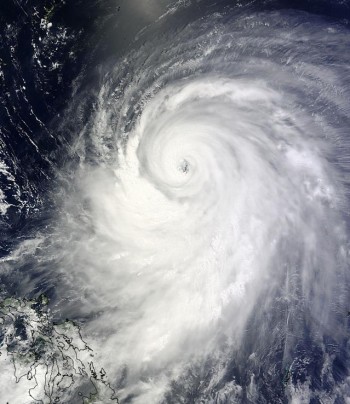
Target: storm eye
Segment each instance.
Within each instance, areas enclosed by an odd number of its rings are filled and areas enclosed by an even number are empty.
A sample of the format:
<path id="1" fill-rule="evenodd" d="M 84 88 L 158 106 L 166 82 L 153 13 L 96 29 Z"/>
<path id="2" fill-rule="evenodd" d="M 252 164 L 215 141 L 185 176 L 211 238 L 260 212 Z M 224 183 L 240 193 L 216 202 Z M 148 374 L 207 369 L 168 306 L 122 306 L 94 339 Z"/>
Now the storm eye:
<path id="1" fill-rule="evenodd" d="M 180 163 L 178 167 L 178 170 L 185 174 L 187 174 L 190 170 L 190 163 L 185 159 L 183 159 Z"/>

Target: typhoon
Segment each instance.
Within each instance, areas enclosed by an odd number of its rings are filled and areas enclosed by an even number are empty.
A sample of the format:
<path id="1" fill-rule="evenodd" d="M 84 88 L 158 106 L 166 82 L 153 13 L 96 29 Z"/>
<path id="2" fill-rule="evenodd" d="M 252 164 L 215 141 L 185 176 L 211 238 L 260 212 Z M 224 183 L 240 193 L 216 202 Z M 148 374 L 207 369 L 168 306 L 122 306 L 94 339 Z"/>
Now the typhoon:
<path id="1" fill-rule="evenodd" d="M 306 12 L 287 10 L 258 10 L 252 7 L 224 7 L 186 14 L 186 7 L 171 10 L 141 32 L 130 49 L 99 67 L 98 86 L 76 93 L 62 120 L 61 128 L 74 134 L 66 150 L 65 164 L 57 169 L 56 209 L 51 232 L 38 242 L 40 260 L 55 256 L 56 304 L 82 322 L 81 332 L 108 375 L 120 403 L 294 403 L 350 403 L 349 354 L 349 201 L 350 35 L 347 26 Z"/>

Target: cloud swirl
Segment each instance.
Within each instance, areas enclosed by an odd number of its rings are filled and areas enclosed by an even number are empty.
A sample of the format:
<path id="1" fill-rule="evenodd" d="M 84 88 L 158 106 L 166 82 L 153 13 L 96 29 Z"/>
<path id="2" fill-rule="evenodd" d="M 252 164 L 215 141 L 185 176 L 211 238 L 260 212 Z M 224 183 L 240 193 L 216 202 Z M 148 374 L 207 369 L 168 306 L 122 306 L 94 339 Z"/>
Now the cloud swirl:
<path id="1" fill-rule="evenodd" d="M 328 355 L 324 340 L 327 336 L 340 345 L 345 335 L 344 316 L 348 294 L 348 226 L 346 218 L 348 199 L 348 142 L 346 138 L 349 119 L 349 36 L 343 27 L 303 13 L 283 12 L 236 14 L 229 10 L 169 30 L 169 34 L 147 38 L 102 76 L 100 90 L 95 99 L 95 106 L 74 147 L 82 159 L 75 175 L 75 192 L 66 194 L 67 217 L 62 218 L 61 227 L 76 240 L 65 247 L 63 271 L 89 289 L 91 304 L 100 308 L 101 314 L 89 322 L 84 332 L 103 341 L 102 360 L 116 379 L 120 401 L 137 403 L 171 401 L 175 381 L 185 387 L 182 377 L 192 365 L 203 370 L 209 358 L 213 358 L 215 371 L 198 391 L 205 403 L 224 396 L 234 401 L 265 402 L 263 386 L 281 377 L 284 367 L 299 366 L 297 348 L 306 335 Z M 321 398 L 321 392 L 294 376 L 283 393 L 276 387 L 276 398 L 285 396 L 294 403 L 301 394 Z M 259 378 L 258 366 L 269 369 L 267 347 L 278 356 L 278 369 L 270 380 Z M 328 397 L 344 396 L 345 377 L 329 377 Z M 233 361 L 246 372 L 240 383 L 228 373 Z M 230 380 L 230 390 L 222 393 L 220 382 Z"/>

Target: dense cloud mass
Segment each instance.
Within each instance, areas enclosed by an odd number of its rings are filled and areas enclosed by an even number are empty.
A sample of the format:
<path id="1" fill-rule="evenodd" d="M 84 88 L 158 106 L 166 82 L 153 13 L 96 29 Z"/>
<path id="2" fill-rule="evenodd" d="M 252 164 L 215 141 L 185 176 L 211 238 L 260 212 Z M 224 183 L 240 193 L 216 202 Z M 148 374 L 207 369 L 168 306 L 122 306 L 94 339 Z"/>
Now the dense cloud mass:
<path id="1" fill-rule="evenodd" d="M 274 339 L 271 351 L 278 350 L 280 370 L 270 379 L 276 386 L 284 376 L 284 369 L 297 360 L 296 347 L 306 337 L 324 353 L 325 373 L 332 379 L 332 357 L 323 340 L 324 334 L 339 344 L 346 335 L 345 320 L 347 299 L 348 239 L 344 208 L 347 204 L 347 161 L 346 138 L 349 83 L 347 72 L 349 37 L 343 28 L 301 13 L 285 12 L 242 14 L 236 15 L 229 11 L 202 18 L 163 37 L 150 39 L 126 56 L 103 77 L 95 108 L 76 145 L 82 157 L 76 177 L 77 195 L 67 197 L 67 211 L 74 212 L 65 225 L 68 233 L 77 232 L 74 247 L 67 246 L 64 268 L 93 288 L 100 307 L 110 307 L 88 325 L 91 332 L 103 333 L 106 368 L 114 370 L 120 384 L 119 399 L 133 397 L 132 403 L 158 402 L 170 388 L 169 382 L 178 378 L 189 368 L 203 369 L 207 360 L 213 358 L 214 374 L 198 390 L 206 402 L 211 402 L 211 392 L 218 389 L 232 364 L 232 355 L 242 354 L 237 364 L 247 375 L 232 388 L 233 401 L 243 399 L 247 387 L 263 395 L 260 384 L 266 346 Z M 344 379 L 329 381 L 329 397 L 342 396 Z M 305 369 L 300 388 L 307 390 L 311 370 Z M 286 395 L 298 394 L 291 384 Z M 251 339 L 251 346 L 243 348 L 246 338 Z"/>
<path id="2" fill-rule="evenodd" d="M 99 364 L 105 369 L 121 403 L 346 403 L 350 398 L 348 330 L 349 281 L 349 157 L 350 37 L 347 26 L 299 10 L 261 11 L 239 6 L 201 14 L 181 24 L 174 8 L 142 32 L 129 51 L 99 68 L 99 89 L 78 93 L 62 119 L 61 129 L 76 133 L 67 151 L 66 164 L 58 169 L 57 211 L 51 233 L 38 241 L 40 260 L 53 259 L 57 281 L 57 301 L 66 312 L 83 318 L 82 333 L 91 346 L 97 347 Z"/>

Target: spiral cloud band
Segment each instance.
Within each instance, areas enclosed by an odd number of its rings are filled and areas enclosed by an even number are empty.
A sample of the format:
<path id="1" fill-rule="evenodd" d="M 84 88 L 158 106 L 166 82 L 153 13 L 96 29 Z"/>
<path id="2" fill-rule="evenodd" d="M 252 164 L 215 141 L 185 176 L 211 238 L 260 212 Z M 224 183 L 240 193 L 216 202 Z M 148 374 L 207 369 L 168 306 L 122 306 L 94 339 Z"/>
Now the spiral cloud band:
<path id="1" fill-rule="evenodd" d="M 65 206 L 69 214 L 62 218 L 60 226 L 71 236 L 62 259 L 62 272 L 89 291 L 86 304 L 98 308 L 99 315 L 89 320 L 83 332 L 90 338 L 101 340 L 100 359 L 116 384 L 117 396 L 124 403 L 188 402 L 193 388 L 204 402 L 307 402 L 350 397 L 346 374 L 334 370 L 346 340 L 347 284 L 349 232 L 345 208 L 348 202 L 348 143 L 346 139 L 349 120 L 349 37 L 343 27 L 303 13 L 237 13 L 227 10 L 175 28 L 170 34 L 149 38 L 138 45 L 103 76 L 93 111 L 74 148 L 81 158 L 73 193 L 67 191 Z M 323 376 L 312 375 L 309 357 L 316 349 Z M 331 352 L 327 340 L 339 348 Z"/>

